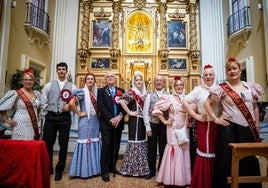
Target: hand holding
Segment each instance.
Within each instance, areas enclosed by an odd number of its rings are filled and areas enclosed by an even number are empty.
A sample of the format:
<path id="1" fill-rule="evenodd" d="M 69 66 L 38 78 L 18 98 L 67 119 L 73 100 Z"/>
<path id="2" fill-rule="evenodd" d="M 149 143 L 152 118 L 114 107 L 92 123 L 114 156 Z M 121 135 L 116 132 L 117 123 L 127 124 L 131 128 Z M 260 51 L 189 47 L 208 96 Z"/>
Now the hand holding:
<path id="1" fill-rule="evenodd" d="M 168 120 L 164 122 L 165 125 L 170 126 L 173 124 L 174 120 L 173 118 L 169 118 Z"/>
<path id="2" fill-rule="evenodd" d="M 129 115 L 132 116 L 138 117 L 137 116 L 141 113 L 139 111 L 130 111 Z"/>
<path id="3" fill-rule="evenodd" d="M 214 123 L 219 124 L 224 126 L 228 126 L 231 124 L 227 121 L 221 116 L 222 117 L 216 118 L 215 117 Z"/>
<path id="4" fill-rule="evenodd" d="M 203 122 L 207 121 L 207 117 L 205 115 L 201 115 L 197 114 L 195 118 L 197 120 L 201 122 Z"/>
<path id="5" fill-rule="evenodd" d="M 12 128 L 16 126 L 17 126 L 17 122 L 13 120 L 9 119 L 8 119 L 4 122 L 8 124 L 12 127 Z"/>
<path id="6" fill-rule="evenodd" d="M 147 136 L 152 136 L 152 131 L 150 130 L 151 131 L 146 131 Z"/>
<path id="7" fill-rule="evenodd" d="M 78 115 L 80 116 L 78 117 L 87 117 L 87 113 L 83 111 L 83 112 L 80 111 Z"/>
<path id="8" fill-rule="evenodd" d="M 67 104 L 62 107 L 62 112 L 68 112 L 69 110 L 69 104 Z"/>

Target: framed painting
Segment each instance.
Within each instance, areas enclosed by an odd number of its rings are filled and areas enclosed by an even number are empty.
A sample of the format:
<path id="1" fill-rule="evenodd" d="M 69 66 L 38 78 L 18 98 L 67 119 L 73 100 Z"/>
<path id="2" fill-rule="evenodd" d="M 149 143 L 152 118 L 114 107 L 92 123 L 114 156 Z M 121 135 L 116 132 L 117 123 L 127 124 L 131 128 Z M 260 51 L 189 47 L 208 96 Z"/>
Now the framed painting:
<path id="1" fill-rule="evenodd" d="M 168 24 L 168 47 L 173 48 L 186 48 L 187 35 L 186 34 L 186 24 L 181 21 L 170 21 Z"/>
<path id="2" fill-rule="evenodd" d="M 110 47 L 111 43 L 111 22 L 108 20 L 94 20 L 92 26 L 92 46 L 95 47 Z"/>
<path id="3" fill-rule="evenodd" d="M 110 67 L 110 58 L 91 58 L 91 68 L 96 69 L 109 69 Z"/>
<path id="4" fill-rule="evenodd" d="M 167 60 L 169 61 L 168 62 L 169 70 L 186 70 L 187 68 L 187 64 L 186 59 L 180 58 L 171 58 Z"/>

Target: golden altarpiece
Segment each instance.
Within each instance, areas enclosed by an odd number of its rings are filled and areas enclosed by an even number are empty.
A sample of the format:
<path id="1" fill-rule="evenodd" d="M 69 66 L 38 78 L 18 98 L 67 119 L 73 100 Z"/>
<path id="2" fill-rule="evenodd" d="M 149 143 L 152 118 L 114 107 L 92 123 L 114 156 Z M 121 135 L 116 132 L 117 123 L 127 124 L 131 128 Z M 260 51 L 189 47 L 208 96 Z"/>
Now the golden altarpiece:
<path id="1" fill-rule="evenodd" d="M 134 71 L 138 70 L 142 71 L 148 92 L 154 88 L 153 83 L 154 75 L 159 74 L 163 75 L 167 81 L 166 89 L 171 92 L 174 76 L 179 75 L 183 77 L 186 83 L 186 90 L 189 91 L 200 82 L 200 53 L 198 0 L 96 0 L 80 0 L 79 15 L 79 21 L 77 67 L 76 82 L 78 87 L 83 87 L 85 74 L 90 71 L 96 75 L 97 84 L 99 88 L 105 84 L 104 76 L 108 70 L 114 72 L 117 78 L 117 85 L 128 90 L 131 86 L 131 81 Z"/>

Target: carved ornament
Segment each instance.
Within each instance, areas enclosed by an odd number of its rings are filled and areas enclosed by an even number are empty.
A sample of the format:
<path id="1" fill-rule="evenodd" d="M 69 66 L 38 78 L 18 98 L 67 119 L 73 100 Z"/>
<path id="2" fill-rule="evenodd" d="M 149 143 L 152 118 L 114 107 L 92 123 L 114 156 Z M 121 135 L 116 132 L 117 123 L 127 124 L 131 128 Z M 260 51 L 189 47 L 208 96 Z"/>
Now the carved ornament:
<path id="1" fill-rule="evenodd" d="M 168 16 L 169 18 L 173 18 L 181 20 L 181 19 L 185 18 L 186 13 L 185 15 L 185 13 L 181 13 L 180 14 L 179 9 L 176 9 L 174 13 L 169 13 Z"/>
<path id="2" fill-rule="evenodd" d="M 106 13 L 103 7 L 102 7 L 99 12 L 95 12 L 94 15 L 96 17 L 110 17 L 111 15 L 111 13 L 107 12 Z"/>

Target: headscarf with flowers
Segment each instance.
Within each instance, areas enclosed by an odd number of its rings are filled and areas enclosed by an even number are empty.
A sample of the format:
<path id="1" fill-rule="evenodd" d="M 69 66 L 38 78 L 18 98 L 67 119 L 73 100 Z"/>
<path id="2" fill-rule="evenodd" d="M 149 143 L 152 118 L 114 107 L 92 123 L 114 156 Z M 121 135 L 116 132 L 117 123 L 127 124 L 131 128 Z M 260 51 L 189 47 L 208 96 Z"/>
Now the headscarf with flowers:
<path id="1" fill-rule="evenodd" d="M 212 65 L 208 64 L 204 66 L 201 79 L 202 87 L 205 87 L 203 88 L 208 89 L 213 86 L 216 85 L 216 77 L 215 70 L 214 70 Z M 212 85 L 210 86 L 206 85 L 203 80 L 203 76 L 206 71 L 210 69 L 213 70 L 214 74 L 214 81 Z"/>

